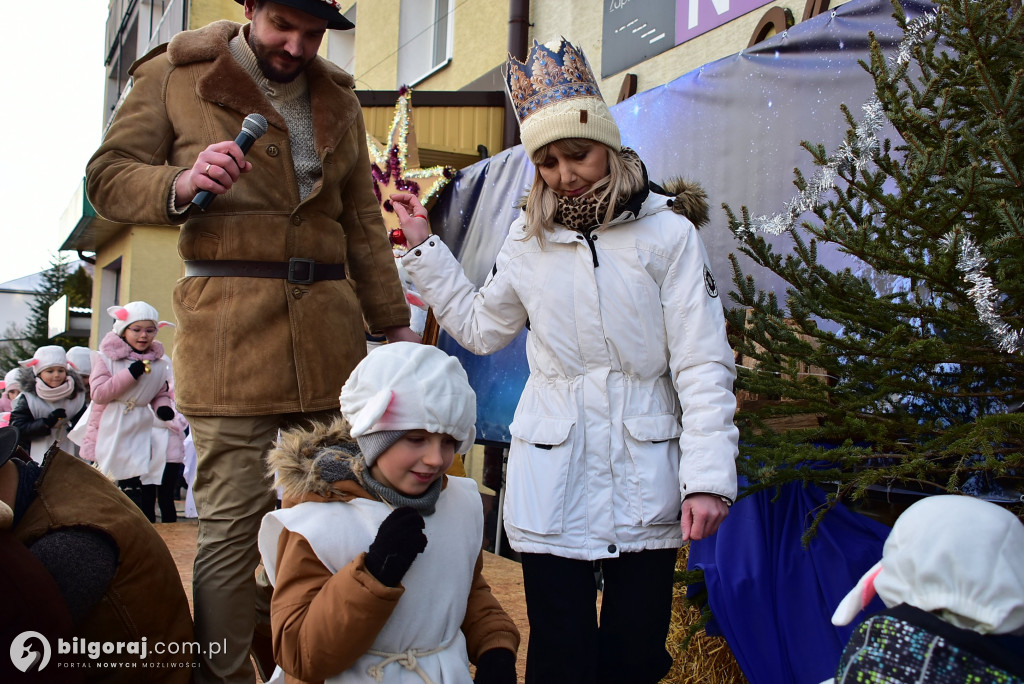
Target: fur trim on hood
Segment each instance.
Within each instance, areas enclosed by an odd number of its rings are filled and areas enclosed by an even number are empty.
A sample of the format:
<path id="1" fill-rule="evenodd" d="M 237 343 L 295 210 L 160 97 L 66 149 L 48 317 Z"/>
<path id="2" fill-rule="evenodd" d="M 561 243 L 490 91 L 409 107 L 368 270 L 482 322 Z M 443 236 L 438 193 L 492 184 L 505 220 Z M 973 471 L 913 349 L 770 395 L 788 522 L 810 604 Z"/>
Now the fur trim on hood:
<path id="1" fill-rule="evenodd" d="M 18 368 L 19 372 L 18 378 L 22 392 L 37 396 L 36 383 L 36 377 L 31 368 Z M 72 368 L 68 367 L 67 372 L 68 376 L 72 378 L 74 385 L 74 390 L 71 396 L 75 396 L 85 391 L 85 387 L 80 375 Z"/>
<path id="2" fill-rule="evenodd" d="M 275 485 L 283 488 L 283 499 L 295 502 L 305 499 L 309 495 L 326 498 L 335 498 L 339 493 L 339 484 L 344 481 L 350 481 L 362 490 L 362 477 L 366 467 L 355 441 L 350 435 L 350 428 L 346 420 L 339 415 L 328 424 L 315 423 L 308 427 L 300 427 L 282 431 L 267 457 L 268 473 L 276 478 Z M 345 486 L 342 499 L 350 499 L 360 493 Z M 331 471 L 325 476 L 325 470 Z"/>
<path id="3" fill-rule="evenodd" d="M 675 177 L 667 180 L 663 186 L 667 194 L 674 197 L 672 208 L 674 212 L 688 219 L 699 229 L 709 221 L 709 208 L 706 191 L 696 182 L 681 178 Z"/>
<path id="4" fill-rule="evenodd" d="M 138 360 L 156 360 L 164 357 L 164 347 L 160 341 L 154 339 L 150 348 L 144 353 L 138 352 L 128 344 L 126 340 L 112 331 L 106 334 L 102 340 L 99 348 L 102 353 L 112 360 L 121 360 L 125 359 Z"/>

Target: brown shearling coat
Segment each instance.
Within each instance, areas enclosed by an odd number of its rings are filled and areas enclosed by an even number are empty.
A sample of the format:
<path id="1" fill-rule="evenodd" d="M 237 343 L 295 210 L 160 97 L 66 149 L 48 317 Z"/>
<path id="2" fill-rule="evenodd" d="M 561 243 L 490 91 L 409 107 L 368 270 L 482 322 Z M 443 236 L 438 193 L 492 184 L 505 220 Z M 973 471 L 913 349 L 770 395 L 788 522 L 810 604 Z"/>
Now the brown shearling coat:
<path id="1" fill-rule="evenodd" d="M 284 262 L 297 257 L 346 266 L 348 278 L 297 285 L 278 278 L 192 277 L 179 279 L 172 298 L 177 327 L 174 355 L 177 406 L 186 415 L 248 416 L 337 409 L 340 388 L 365 351 L 364 319 L 372 330 L 409 325 L 409 314 L 376 198 L 373 193 L 364 124 L 350 75 L 318 56 L 307 69 L 316 149 L 324 175 L 305 200 L 300 200 L 286 124 L 253 80 L 232 57 L 227 43 L 243 28 L 234 22 L 221 21 L 176 35 L 165 50 L 159 48 L 132 66 L 133 87 L 87 169 L 87 194 L 99 214 L 110 221 L 139 224 L 171 224 L 183 221 L 178 246 L 184 260 L 250 260 Z M 255 142 L 246 157 L 254 166 L 225 194 L 217 197 L 205 212 L 193 208 L 184 216 L 172 216 L 167 209 L 173 181 L 210 144 L 235 138 L 247 114 L 262 113 L 269 123 L 269 131 Z"/>

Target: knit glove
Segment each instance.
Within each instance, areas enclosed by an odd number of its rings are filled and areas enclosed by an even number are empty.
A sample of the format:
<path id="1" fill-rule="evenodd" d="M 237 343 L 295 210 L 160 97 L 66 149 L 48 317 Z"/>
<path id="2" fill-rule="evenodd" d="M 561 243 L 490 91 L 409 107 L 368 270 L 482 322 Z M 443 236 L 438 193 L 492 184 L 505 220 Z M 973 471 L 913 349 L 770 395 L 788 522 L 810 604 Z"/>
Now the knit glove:
<path id="1" fill-rule="evenodd" d="M 142 360 L 137 360 L 129 365 L 128 369 L 131 374 L 136 380 L 142 376 L 145 371 L 145 365 Z"/>
<path id="2" fill-rule="evenodd" d="M 427 539 L 422 531 L 426 524 L 418 511 L 406 506 L 393 510 L 381 524 L 375 539 L 370 545 L 365 560 L 366 569 L 383 584 L 390 587 L 397 587 L 418 554 L 423 551 L 427 543 Z"/>
<path id="3" fill-rule="evenodd" d="M 43 420 L 47 427 L 52 428 L 62 419 L 66 418 L 66 412 L 64 408 L 55 409 L 45 418 Z"/>
<path id="4" fill-rule="evenodd" d="M 516 684 L 517 680 L 516 663 L 516 654 L 508 649 L 499 647 L 490 649 L 479 656 L 474 680 L 474 684 Z"/>
<path id="5" fill-rule="evenodd" d="M 160 406 L 155 410 L 156 416 L 160 419 L 164 421 L 171 421 L 174 417 L 174 412 L 172 408 L 168 406 Z"/>

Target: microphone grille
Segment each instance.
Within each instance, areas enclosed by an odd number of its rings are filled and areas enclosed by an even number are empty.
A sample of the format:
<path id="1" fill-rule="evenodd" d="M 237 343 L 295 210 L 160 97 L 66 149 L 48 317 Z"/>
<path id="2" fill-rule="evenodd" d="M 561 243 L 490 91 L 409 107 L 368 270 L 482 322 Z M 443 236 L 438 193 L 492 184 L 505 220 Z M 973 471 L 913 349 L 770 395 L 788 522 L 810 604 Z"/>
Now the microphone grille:
<path id="1" fill-rule="evenodd" d="M 268 123 L 266 119 L 263 115 L 257 113 L 253 113 L 246 116 L 242 125 L 242 129 L 249 133 L 254 138 L 259 138 L 267 132 L 268 128 Z"/>

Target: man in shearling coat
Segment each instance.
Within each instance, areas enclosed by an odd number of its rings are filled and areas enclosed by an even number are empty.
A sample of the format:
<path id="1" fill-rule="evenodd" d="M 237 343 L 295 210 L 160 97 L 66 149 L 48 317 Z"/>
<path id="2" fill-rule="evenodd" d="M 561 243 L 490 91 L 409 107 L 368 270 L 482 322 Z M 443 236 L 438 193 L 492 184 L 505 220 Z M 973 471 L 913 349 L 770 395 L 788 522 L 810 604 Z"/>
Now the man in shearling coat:
<path id="1" fill-rule="evenodd" d="M 339 388 L 365 352 L 364 324 L 394 340 L 419 341 L 408 327 L 409 315 L 371 182 L 364 125 L 351 76 L 316 55 L 326 29 L 352 29 L 335 0 L 244 0 L 245 26 L 223 21 L 180 34 L 133 65 L 133 86 L 87 171 L 87 192 L 102 217 L 123 223 L 182 224 L 178 247 L 186 269 L 176 286 L 173 301 L 177 325 L 174 365 L 177 406 L 190 422 L 199 459 L 194 494 L 201 524 L 193 583 L 197 643 L 221 645 L 224 653 L 202 653 L 196 681 L 254 681 L 248 655 L 254 627 L 254 603 L 265 606 L 265 598 L 253 579 L 259 556 L 255 541 L 262 515 L 274 507 L 275 496 L 265 474 L 264 455 L 280 428 L 337 413 Z M 270 125 L 245 156 L 233 139 L 248 113 L 262 114 Z M 205 211 L 189 205 L 190 201 L 204 189 L 217 195 Z"/>

